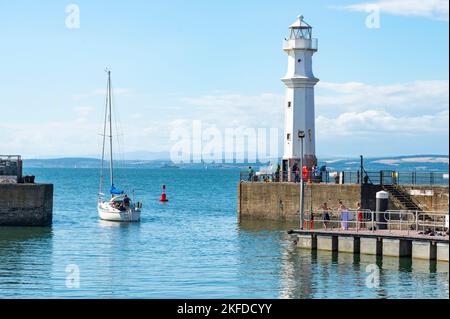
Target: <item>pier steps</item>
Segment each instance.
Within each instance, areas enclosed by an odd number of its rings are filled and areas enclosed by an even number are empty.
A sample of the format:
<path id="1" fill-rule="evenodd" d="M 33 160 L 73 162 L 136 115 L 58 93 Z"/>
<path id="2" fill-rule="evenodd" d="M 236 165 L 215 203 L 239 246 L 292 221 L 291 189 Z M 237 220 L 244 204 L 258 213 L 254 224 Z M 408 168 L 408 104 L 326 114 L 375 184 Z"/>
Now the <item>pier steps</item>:
<path id="1" fill-rule="evenodd" d="M 413 211 L 422 211 L 422 210 L 412 199 L 407 192 L 398 185 L 384 185 L 383 188 L 386 191 L 390 194 L 392 199 L 396 202 L 397 206 L 401 206 L 403 209 Z"/>

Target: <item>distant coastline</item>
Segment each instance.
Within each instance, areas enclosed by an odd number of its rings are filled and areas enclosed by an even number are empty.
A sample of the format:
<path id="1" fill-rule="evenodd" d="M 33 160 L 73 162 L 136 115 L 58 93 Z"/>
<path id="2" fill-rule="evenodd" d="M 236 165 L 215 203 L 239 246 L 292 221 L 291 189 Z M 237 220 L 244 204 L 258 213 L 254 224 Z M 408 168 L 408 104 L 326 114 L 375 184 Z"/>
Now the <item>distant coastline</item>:
<path id="1" fill-rule="evenodd" d="M 372 169 L 376 170 L 383 169 L 395 169 L 400 166 L 405 170 L 437 170 L 448 171 L 449 159 L 448 155 L 409 155 L 407 156 L 371 157 L 365 158 L 364 162 L 367 169 Z M 268 163 L 256 163 L 256 164 L 242 163 L 174 163 L 169 160 L 126 160 L 117 162 L 117 168 L 142 169 L 242 169 L 246 169 L 250 166 L 257 168 L 268 165 Z M 100 159 L 92 158 L 75 157 L 73 158 L 31 159 L 24 159 L 24 168 L 70 168 L 74 169 L 91 168 L 99 168 L 100 164 Z M 358 169 L 360 163 L 359 158 L 329 158 L 319 159 L 319 164 L 328 166 L 331 169 L 354 170 Z M 270 163 L 275 163 L 278 161 L 274 160 Z"/>
<path id="2" fill-rule="evenodd" d="M 414 163 L 444 163 L 449 164 L 449 158 L 447 157 L 434 157 L 436 158 L 430 157 L 415 157 L 411 158 L 390 159 L 385 159 L 374 161 L 376 163 L 392 165 L 399 164 L 403 162 Z"/>

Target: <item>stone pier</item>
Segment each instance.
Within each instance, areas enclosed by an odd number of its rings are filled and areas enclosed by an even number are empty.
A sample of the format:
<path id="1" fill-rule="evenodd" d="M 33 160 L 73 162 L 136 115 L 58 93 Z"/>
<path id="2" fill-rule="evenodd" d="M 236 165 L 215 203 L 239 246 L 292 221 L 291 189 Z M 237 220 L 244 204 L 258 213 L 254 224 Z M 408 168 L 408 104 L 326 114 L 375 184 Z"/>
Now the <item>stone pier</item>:
<path id="1" fill-rule="evenodd" d="M 413 241 L 412 244 L 412 257 L 418 259 L 432 260 L 436 260 L 437 254 L 437 247 L 436 243 L 428 241 Z"/>
<path id="2" fill-rule="evenodd" d="M 318 250 L 366 255 L 393 257 L 411 257 L 418 260 L 435 260 L 448 262 L 449 248 L 449 241 L 448 236 L 442 238 L 434 237 L 413 233 L 409 231 L 400 231 L 392 232 L 388 230 L 384 231 L 379 230 L 372 232 L 368 231 L 360 232 L 355 231 L 321 230 L 293 230 L 288 233 L 295 237 L 298 247 L 306 249 Z"/>
<path id="3" fill-rule="evenodd" d="M 312 235 L 299 235 L 298 237 L 297 246 L 301 248 L 307 249 L 311 249 L 313 250 L 317 249 L 317 237 Z"/>
<path id="4" fill-rule="evenodd" d="M 358 237 L 347 237 L 343 236 L 338 238 L 338 251 L 340 252 L 344 252 L 357 254 L 360 253 L 360 238 Z"/>
<path id="5" fill-rule="evenodd" d="M 411 257 L 412 255 L 412 241 L 405 240 L 399 239 L 389 239 L 385 238 L 387 239 L 383 239 L 383 246 L 382 250 L 384 256 L 399 257 Z"/>
<path id="6" fill-rule="evenodd" d="M 318 235 L 317 238 L 317 248 L 318 250 L 331 251 L 337 251 L 338 249 L 338 238 L 335 236 L 324 236 Z"/>
<path id="7" fill-rule="evenodd" d="M 442 261 L 449 262 L 449 244 L 447 243 L 437 243 L 437 254 L 436 252 L 437 257 L 436 257 L 438 261 Z"/>
<path id="8" fill-rule="evenodd" d="M 240 182 L 238 186 L 238 210 L 239 218 L 260 219 L 280 221 L 299 221 L 299 199 L 300 195 L 299 184 L 291 183 L 284 183 Z M 379 185 L 365 185 L 361 186 L 356 184 L 307 184 L 305 187 L 305 210 L 316 209 L 325 202 L 328 202 L 330 206 L 336 205 L 339 200 L 342 200 L 345 205 L 352 208 L 357 202 L 362 202 L 362 207 L 375 211 L 376 209 L 376 193 L 384 189 Z M 448 186 L 425 186 L 418 185 L 414 186 L 403 186 L 405 190 L 411 194 L 410 196 L 423 210 L 434 211 L 448 211 Z M 390 201 L 389 210 L 401 210 L 405 207 L 395 205 L 394 201 Z"/>
<path id="9" fill-rule="evenodd" d="M 53 202 L 53 184 L 17 184 L 9 183 L 7 184 L 0 184 L 0 226 L 48 226 L 52 224 Z"/>
<path id="10" fill-rule="evenodd" d="M 377 256 L 382 255 L 382 242 L 383 241 L 378 238 L 360 238 L 360 253 L 362 254 L 371 255 L 375 255 Z"/>

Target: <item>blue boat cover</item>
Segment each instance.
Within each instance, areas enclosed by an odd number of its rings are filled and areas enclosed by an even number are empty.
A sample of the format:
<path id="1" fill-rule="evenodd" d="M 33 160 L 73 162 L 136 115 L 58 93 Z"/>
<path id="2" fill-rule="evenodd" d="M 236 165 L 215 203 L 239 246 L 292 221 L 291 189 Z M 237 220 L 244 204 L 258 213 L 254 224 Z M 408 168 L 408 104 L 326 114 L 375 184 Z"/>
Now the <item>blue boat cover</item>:
<path id="1" fill-rule="evenodd" d="M 110 190 L 110 193 L 113 195 L 120 195 L 124 194 L 124 191 L 123 191 L 118 188 L 117 188 L 113 185 Z"/>

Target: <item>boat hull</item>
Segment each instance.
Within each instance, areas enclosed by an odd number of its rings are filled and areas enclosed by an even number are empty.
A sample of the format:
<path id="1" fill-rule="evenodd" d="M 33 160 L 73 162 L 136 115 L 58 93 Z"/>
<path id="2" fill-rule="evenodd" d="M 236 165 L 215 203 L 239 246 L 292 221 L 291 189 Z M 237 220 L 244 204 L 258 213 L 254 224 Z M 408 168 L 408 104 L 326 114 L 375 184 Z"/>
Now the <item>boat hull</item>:
<path id="1" fill-rule="evenodd" d="M 116 209 L 111 208 L 107 203 L 100 203 L 98 206 L 98 212 L 100 219 L 107 221 L 118 222 L 140 222 L 141 218 L 141 211 L 138 209 L 128 209 L 125 211 L 120 211 Z"/>

